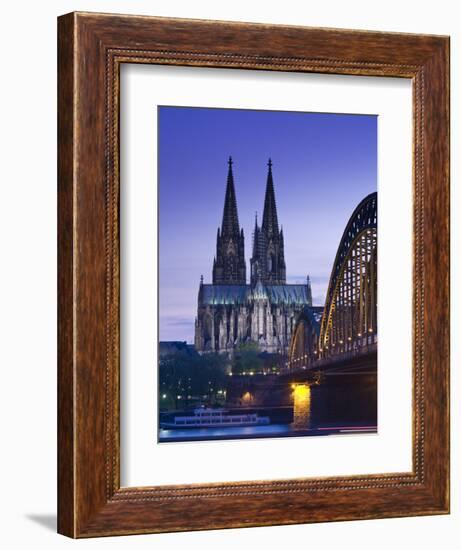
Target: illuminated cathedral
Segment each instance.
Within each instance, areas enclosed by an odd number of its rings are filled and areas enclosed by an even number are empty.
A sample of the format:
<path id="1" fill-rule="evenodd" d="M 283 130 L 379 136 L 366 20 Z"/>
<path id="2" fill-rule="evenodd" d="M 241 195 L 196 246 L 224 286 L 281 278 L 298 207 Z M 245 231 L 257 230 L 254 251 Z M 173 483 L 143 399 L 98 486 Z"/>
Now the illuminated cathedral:
<path id="1" fill-rule="evenodd" d="M 261 351 L 286 355 L 298 316 L 306 306 L 312 309 L 312 297 L 310 281 L 307 275 L 305 284 L 287 284 L 283 229 L 279 228 L 272 170 L 272 163 L 269 158 L 262 224 L 255 220 L 250 267 L 250 283 L 247 285 L 244 232 L 239 223 L 232 162 L 230 157 L 229 162 L 222 223 L 217 231 L 216 248 L 212 271 L 212 284 L 205 284 L 201 278 L 198 296 L 198 308 L 195 323 L 195 348 L 200 353 L 215 352 L 232 354 L 241 343 L 256 342 Z"/>

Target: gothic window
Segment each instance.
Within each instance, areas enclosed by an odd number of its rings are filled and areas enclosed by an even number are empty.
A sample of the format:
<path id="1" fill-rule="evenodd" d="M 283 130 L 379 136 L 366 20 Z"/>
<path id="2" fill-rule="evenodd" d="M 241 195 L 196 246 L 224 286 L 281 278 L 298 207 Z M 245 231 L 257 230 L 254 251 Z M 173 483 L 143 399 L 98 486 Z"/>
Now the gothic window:
<path id="1" fill-rule="evenodd" d="M 228 266 L 228 271 L 230 279 L 235 279 L 236 277 L 236 258 L 233 256 L 232 255 L 229 259 Z"/>
<path id="2" fill-rule="evenodd" d="M 212 317 L 210 314 L 206 314 L 205 318 L 204 327 L 204 341 L 206 342 L 212 339 L 213 336 L 212 331 Z"/>
<path id="3" fill-rule="evenodd" d="M 230 258 L 231 257 L 236 255 L 236 249 L 235 245 L 231 239 L 227 247 L 227 254 Z"/>

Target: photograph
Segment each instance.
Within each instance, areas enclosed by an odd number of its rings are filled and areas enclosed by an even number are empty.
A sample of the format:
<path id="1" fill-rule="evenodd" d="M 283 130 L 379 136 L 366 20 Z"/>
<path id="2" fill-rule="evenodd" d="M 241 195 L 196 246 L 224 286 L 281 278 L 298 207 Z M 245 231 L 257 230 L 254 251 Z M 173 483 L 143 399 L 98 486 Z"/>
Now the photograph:
<path id="1" fill-rule="evenodd" d="M 156 440 L 161 443 L 214 440 L 367 434 L 378 433 L 377 405 L 378 351 L 377 303 L 378 289 L 377 115 L 235 109 L 158 105 L 158 361 L 155 365 L 158 397 Z"/>

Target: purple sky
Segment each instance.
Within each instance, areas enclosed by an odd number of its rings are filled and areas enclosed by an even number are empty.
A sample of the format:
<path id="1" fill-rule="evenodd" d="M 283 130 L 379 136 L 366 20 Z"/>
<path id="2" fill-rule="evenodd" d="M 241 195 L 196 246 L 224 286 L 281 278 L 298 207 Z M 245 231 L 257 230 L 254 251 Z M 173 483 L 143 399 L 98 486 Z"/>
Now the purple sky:
<path id="1" fill-rule="evenodd" d="M 193 342 L 199 280 L 202 273 L 206 283 L 212 283 L 212 264 L 215 253 L 217 228 L 221 224 L 229 155 L 233 157 L 233 168 L 240 226 L 244 229 L 248 280 L 255 212 L 261 222 L 267 171 L 268 156 L 272 157 L 274 183 L 279 223 L 283 225 L 285 244 L 287 283 L 304 282 L 307 274 L 311 277 L 314 305 L 323 305 L 334 257 L 347 221 L 360 200 L 377 189 L 377 117 L 373 115 L 359 115 L 171 107 L 159 107 L 159 210 L 160 340 L 185 340 Z"/>

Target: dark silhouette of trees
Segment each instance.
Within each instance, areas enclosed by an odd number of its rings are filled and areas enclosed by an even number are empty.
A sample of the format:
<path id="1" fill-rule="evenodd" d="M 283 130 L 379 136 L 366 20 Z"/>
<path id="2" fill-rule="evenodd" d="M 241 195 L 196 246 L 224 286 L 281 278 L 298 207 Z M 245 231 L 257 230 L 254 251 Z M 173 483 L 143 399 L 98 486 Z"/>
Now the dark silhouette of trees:
<path id="1" fill-rule="evenodd" d="M 263 361 L 261 360 L 260 353 L 257 343 L 253 342 L 247 342 L 239 346 L 236 351 L 232 367 L 233 374 L 251 374 L 249 373 L 257 374 L 263 370 Z"/>
<path id="2" fill-rule="evenodd" d="M 228 367 L 228 360 L 220 354 L 193 355 L 185 352 L 178 352 L 162 356 L 159 362 L 159 395 L 161 408 L 174 408 L 178 409 L 186 407 L 192 402 L 200 401 L 202 403 L 213 404 L 224 399 L 227 379 L 226 371 Z"/>

